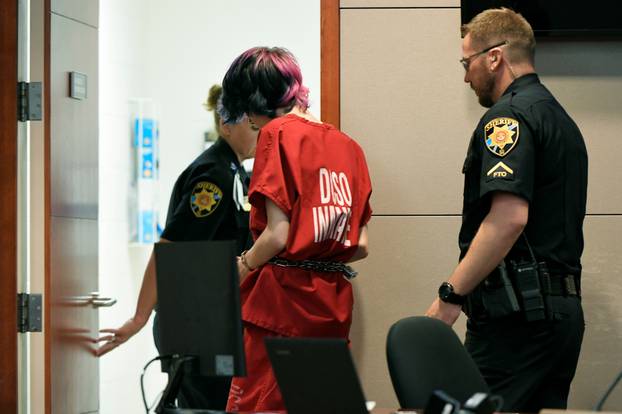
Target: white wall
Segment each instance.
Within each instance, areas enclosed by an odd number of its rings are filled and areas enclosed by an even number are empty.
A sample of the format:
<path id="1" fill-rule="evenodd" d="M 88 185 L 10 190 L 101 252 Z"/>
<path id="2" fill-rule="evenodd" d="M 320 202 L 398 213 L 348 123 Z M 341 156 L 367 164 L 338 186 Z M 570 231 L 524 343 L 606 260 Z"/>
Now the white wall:
<path id="1" fill-rule="evenodd" d="M 311 112 L 320 116 L 320 15 L 319 0 L 264 0 L 257 2 L 238 0 L 211 2 L 196 0 L 173 2 L 166 0 L 108 0 L 100 2 L 100 138 L 99 285 L 102 294 L 117 297 L 118 304 L 100 312 L 100 327 L 116 327 L 133 314 L 143 271 L 152 246 L 128 246 L 127 192 L 130 170 L 129 156 L 131 111 L 128 101 L 133 98 L 151 98 L 158 105 L 160 116 L 160 220 L 164 221 L 170 192 L 177 176 L 202 150 L 204 132 L 213 127 L 212 116 L 201 107 L 210 86 L 221 81 L 231 61 L 244 50 L 257 45 L 286 47 L 296 55 L 302 68 L 305 83 L 311 90 Z M 143 412 L 138 380 L 144 364 L 156 354 L 149 325 L 129 342 L 101 359 L 100 380 L 100 410 L 101 414 Z M 147 398 L 150 403 L 163 387 L 166 379 L 159 371 L 159 366 L 155 363 L 147 374 Z"/>
<path id="2" fill-rule="evenodd" d="M 111 308 L 100 308 L 100 327 L 116 327 L 132 315 L 142 277 L 142 272 L 150 251 L 150 247 L 128 246 L 127 196 L 130 173 L 129 149 L 130 145 L 130 98 L 148 96 L 151 92 L 151 80 L 156 74 L 146 70 L 145 64 L 149 59 L 147 46 L 149 39 L 148 26 L 145 16 L 149 0 L 107 0 L 100 2 L 100 78 L 99 201 L 99 289 L 102 295 L 117 297 L 118 303 Z M 140 394 L 139 378 L 143 367 L 147 361 L 157 354 L 150 335 L 150 325 L 123 346 L 100 359 L 100 413 L 133 413 L 144 412 Z M 150 402 L 165 383 L 166 379 L 159 371 L 159 367 L 155 364 L 147 378 L 149 383 L 147 395 Z"/>
<path id="3" fill-rule="evenodd" d="M 161 210 L 165 211 L 174 177 L 191 161 L 202 148 L 203 132 L 212 126 L 212 115 L 206 113 L 201 104 L 205 101 L 210 86 L 221 81 L 230 63 L 243 51 L 254 46 L 284 46 L 295 54 L 301 66 L 305 84 L 310 88 L 311 110 L 319 117 L 320 69 L 320 31 L 319 0 L 265 0 L 259 1 L 235 0 L 214 2 L 198 0 L 179 2 L 172 2 L 168 0 L 152 0 L 152 5 L 148 44 L 150 52 L 149 70 L 160 74 L 159 81 L 154 83 L 152 95 L 162 111 L 161 124 L 162 141 L 161 146 Z M 187 144 L 178 145 L 181 139 Z"/>

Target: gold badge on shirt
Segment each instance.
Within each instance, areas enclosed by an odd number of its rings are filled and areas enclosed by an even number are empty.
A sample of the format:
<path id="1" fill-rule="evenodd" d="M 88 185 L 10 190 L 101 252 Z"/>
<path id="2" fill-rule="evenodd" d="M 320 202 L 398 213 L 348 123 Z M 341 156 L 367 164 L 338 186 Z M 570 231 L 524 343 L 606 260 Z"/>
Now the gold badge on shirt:
<path id="1" fill-rule="evenodd" d="M 515 146 L 518 140 L 519 134 L 519 124 L 517 120 L 505 117 L 499 117 L 501 118 L 496 118 L 486 124 L 484 128 L 484 134 L 486 147 L 493 153 L 498 156 L 503 157 L 507 155 Z"/>
<path id="2" fill-rule="evenodd" d="M 206 182 L 200 182 L 195 185 L 192 191 L 190 199 L 190 206 L 195 216 L 199 218 L 206 217 L 215 211 L 222 199 L 223 194 L 218 186 L 210 182 L 204 181 Z"/>
<path id="3" fill-rule="evenodd" d="M 243 209 L 245 212 L 249 212 L 251 209 L 251 205 L 250 203 L 247 195 L 245 195 L 243 201 Z"/>

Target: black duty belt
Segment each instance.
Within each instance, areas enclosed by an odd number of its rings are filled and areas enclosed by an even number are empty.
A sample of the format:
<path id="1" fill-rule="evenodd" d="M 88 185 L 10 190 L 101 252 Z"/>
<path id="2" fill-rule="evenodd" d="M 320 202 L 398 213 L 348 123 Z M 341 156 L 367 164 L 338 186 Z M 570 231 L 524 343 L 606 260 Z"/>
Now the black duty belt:
<path id="1" fill-rule="evenodd" d="M 550 274 L 550 286 L 542 286 L 542 293 L 546 295 L 557 296 L 581 296 L 579 284 L 577 276 L 570 274 Z"/>
<path id="2" fill-rule="evenodd" d="M 280 267 L 294 267 L 317 272 L 332 272 L 341 273 L 348 279 L 354 278 L 358 273 L 351 267 L 341 262 L 334 262 L 310 260 L 302 260 L 298 261 L 275 257 L 274 257 L 267 262 Z"/>

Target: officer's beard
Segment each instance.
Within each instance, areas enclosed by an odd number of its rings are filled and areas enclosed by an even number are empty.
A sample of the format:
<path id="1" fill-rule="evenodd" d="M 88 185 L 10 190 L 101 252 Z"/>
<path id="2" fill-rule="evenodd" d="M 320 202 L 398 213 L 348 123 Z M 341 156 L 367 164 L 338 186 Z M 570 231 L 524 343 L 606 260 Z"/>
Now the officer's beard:
<path id="1" fill-rule="evenodd" d="M 493 74 L 489 74 L 491 75 L 484 79 L 482 87 L 477 93 L 478 98 L 480 105 L 486 108 L 491 108 L 494 104 L 493 97 L 493 93 L 495 85 L 495 78 Z"/>

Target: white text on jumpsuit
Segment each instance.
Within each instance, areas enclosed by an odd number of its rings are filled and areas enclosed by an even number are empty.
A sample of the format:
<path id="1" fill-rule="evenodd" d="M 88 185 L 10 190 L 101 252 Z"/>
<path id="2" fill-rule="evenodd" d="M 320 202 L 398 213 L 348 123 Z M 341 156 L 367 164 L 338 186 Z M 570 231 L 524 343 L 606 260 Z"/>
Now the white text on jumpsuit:
<path id="1" fill-rule="evenodd" d="M 348 238 L 350 227 L 352 196 L 348 179 L 345 173 L 332 171 L 325 168 L 319 168 L 320 206 L 312 207 L 314 228 L 314 241 L 318 243 L 329 239 L 338 241 L 346 246 L 350 246 L 351 242 Z"/>

